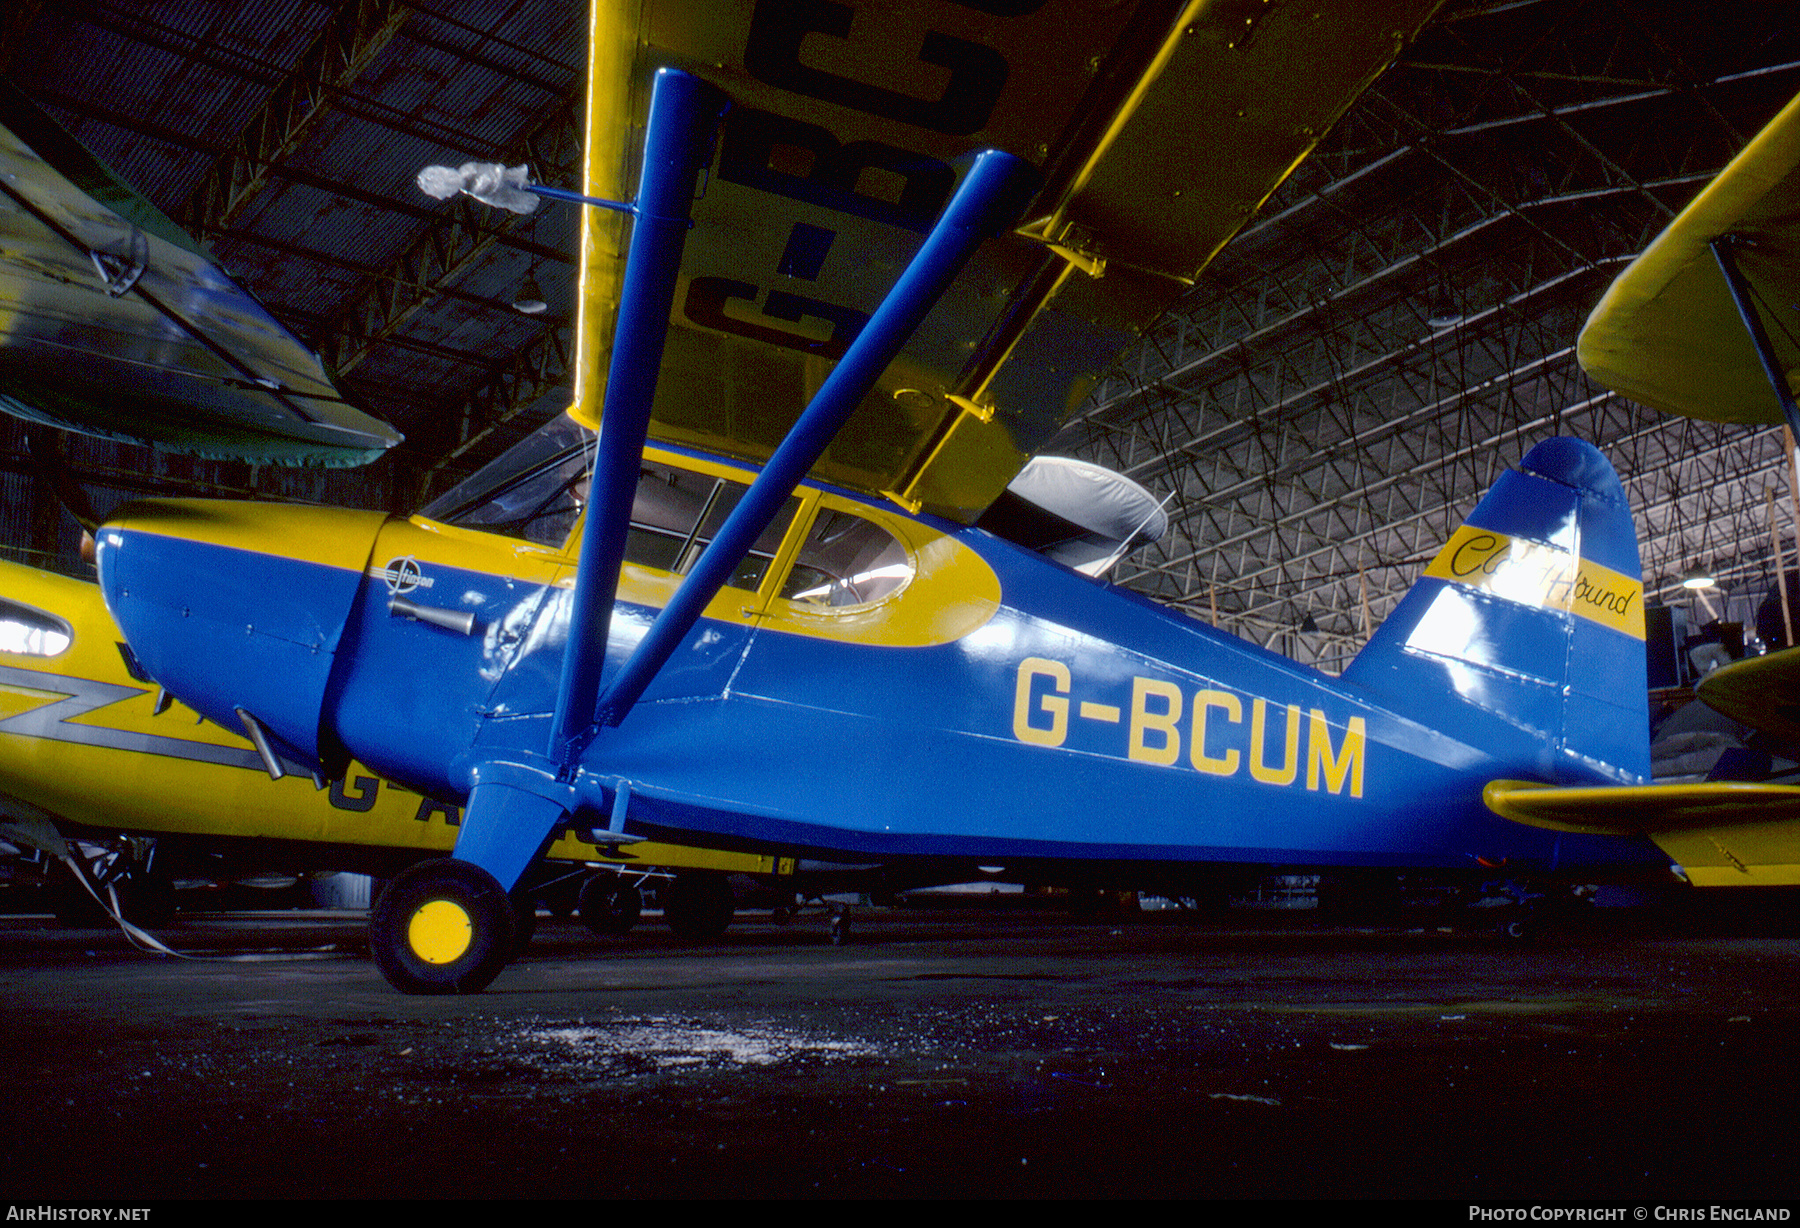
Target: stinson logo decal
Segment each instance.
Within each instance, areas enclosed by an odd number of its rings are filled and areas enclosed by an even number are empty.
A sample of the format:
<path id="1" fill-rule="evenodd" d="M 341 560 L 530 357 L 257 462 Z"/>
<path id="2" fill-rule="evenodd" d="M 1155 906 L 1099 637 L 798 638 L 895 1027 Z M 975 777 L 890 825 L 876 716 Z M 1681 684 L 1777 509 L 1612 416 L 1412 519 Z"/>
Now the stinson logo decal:
<path id="1" fill-rule="evenodd" d="M 384 567 L 371 568 L 370 574 L 382 578 L 391 592 L 401 596 L 420 588 L 430 589 L 433 585 L 433 579 L 423 575 L 418 561 L 412 556 L 398 556 L 389 560 Z"/>

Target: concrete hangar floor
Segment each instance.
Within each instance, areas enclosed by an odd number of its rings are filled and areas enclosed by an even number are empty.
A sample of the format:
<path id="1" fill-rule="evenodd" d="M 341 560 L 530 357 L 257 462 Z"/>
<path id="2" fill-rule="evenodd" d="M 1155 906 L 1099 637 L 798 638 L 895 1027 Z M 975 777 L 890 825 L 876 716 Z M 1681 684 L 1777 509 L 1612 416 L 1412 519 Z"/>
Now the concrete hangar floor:
<path id="1" fill-rule="evenodd" d="M 0 1196 L 9 1200 L 434 1197 L 1151 1197 L 1740 1200 L 1792 1198 L 1800 1170 L 1800 1067 L 1791 1058 L 1800 1020 L 1800 942 L 1759 925 L 1688 924 L 1570 932 L 1532 946 L 1446 931 L 1184 924 L 1165 913 L 1097 923 L 1042 912 L 861 912 L 850 944 L 831 946 L 823 919 L 741 919 L 717 944 L 686 946 L 652 923 L 617 941 L 546 920 L 527 954 L 482 996 L 408 999 L 392 993 L 363 955 L 359 914 L 260 914 L 185 920 L 167 934 L 193 960 L 145 956 L 108 931 L 54 929 L 45 918 L 0 919 L 0 1004 L 10 1072 L 0 1107 Z"/>

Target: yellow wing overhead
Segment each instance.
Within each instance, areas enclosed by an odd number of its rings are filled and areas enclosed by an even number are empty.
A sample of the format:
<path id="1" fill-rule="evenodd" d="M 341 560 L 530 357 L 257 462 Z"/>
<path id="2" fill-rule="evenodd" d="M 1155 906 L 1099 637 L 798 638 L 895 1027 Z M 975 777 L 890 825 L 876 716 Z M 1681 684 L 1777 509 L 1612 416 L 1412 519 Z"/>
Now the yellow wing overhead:
<path id="1" fill-rule="evenodd" d="M 966 521 L 975 518 L 1075 408 L 1113 360 L 1174 299 L 1427 19 L 1440 0 L 1226 0 L 1204 4 L 1157 0 L 666 0 L 594 0 L 588 193 L 626 199 L 652 71 L 672 65 L 712 81 L 734 101 L 687 245 L 651 432 L 658 440 L 760 460 L 770 453 L 915 250 L 974 150 L 999 147 L 1038 166 L 1045 182 L 1020 231 L 984 246 L 826 454 L 816 476 Z M 588 210 L 576 416 L 596 423 L 624 229 L 620 220 Z"/>
<path id="2" fill-rule="evenodd" d="M 1800 786 L 1737 782 L 1704 782 L 1666 785 L 1554 787 L 1528 782 L 1500 780 L 1487 784 L 1483 801 L 1498 815 L 1527 825 L 1572 833 L 1646 836 L 1682 867 L 1690 882 L 1700 887 L 1800 885 Z"/>
<path id="3" fill-rule="evenodd" d="M 1673 414 L 1740 423 L 1781 423 L 1782 413 L 1708 244 L 1727 233 L 1743 240 L 1732 248 L 1737 264 L 1767 312 L 1781 312 L 1800 299 L 1800 97 L 1784 109 L 1614 282 L 1588 319 L 1577 345 L 1582 367 L 1599 382 L 1642 404 Z M 1771 327 L 1770 337 L 1790 387 L 1800 387 L 1800 348 L 1792 331 Z"/>

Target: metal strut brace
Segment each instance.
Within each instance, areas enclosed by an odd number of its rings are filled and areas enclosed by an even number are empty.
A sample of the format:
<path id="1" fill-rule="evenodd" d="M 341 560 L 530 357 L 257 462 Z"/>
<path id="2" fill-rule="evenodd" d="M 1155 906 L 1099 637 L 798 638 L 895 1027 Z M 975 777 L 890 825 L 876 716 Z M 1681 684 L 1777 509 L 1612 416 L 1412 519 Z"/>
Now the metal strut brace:
<path id="1" fill-rule="evenodd" d="M 609 628 L 659 371 L 698 177 L 709 164 L 718 120 L 727 102 L 725 95 L 693 76 L 665 68 L 656 75 L 647 123 L 645 154 L 624 273 L 588 508 L 572 595 L 569 634 L 549 736 L 548 756 L 566 764 L 573 740 L 592 725 Z"/>
<path id="2" fill-rule="evenodd" d="M 567 776 L 592 715 L 659 366 L 698 175 L 710 162 L 718 119 L 728 101 L 720 91 L 680 71 L 664 69 L 655 78 L 645 136 L 646 146 L 625 269 L 587 518 L 571 600 L 568 638 L 545 755 L 522 748 L 492 755 L 471 767 L 469 800 L 452 856 L 487 871 L 503 889 L 510 890 L 544 850 L 579 802 Z"/>
<path id="3" fill-rule="evenodd" d="M 624 718 L 842 427 L 981 243 L 1011 227 L 1037 185 L 1037 173 L 1030 164 L 1000 150 L 980 153 L 924 243 L 798 419 L 599 700 L 594 714 L 598 725 L 616 726 Z"/>

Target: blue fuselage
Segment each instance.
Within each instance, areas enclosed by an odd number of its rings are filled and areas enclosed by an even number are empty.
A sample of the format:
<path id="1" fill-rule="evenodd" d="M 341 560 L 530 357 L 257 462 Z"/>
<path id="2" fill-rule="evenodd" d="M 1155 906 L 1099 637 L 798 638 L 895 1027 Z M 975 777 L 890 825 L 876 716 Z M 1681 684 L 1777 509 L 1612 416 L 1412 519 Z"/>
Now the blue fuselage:
<path id="1" fill-rule="evenodd" d="M 1480 790 L 1492 778 L 1615 781 L 1632 772 L 1574 752 L 1539 720 L 1501 711 L 1511 673 L 1489 693 L 1471 662 L 1408 650 L 1408 695 L 1383 694 L 1318 672 L 974 530 L 866 507 L 908 538 L 916 574 L 905 590 L 870 610 L 816 614 L 771 595 L 727 589 L 619 726 L 593 730 L 571 779 L 578 821 L 604 825 L 620 783 L 630 786 L 630 829 L 695 842 L 861 861 L 918 858 L 1232 864 L 1290 867 L 1369 866 L 1554 871 L 1668 864 L 1648 843 L 1521 828 L 1486 811 Z M 290 508 L 152 503 L 124 513 L 102 532 L 101 572 L 109 603 L 139 658 L 158 681 L 216 721 L 235 725 L 249 711 L 297 760 L 332 765 L 348 753 L 391 778 L 438 795 L 466 794 L 476 764 L 543 753 L 564 651 L 570 556 L 459 529 L 348 514 L 309 558 L 270 551 L 258 527 Z M 628 564 L 608 638 L 608 673 L 624 661 L 659 607 L 657 576 L 637 583 Z M 394 596 L 475 615 L 468 635 L 392 612 Z M 979 572 L 987 595 L 970 596 L 966 577 Z M 1622 696 L 1620 722 L 1642 703 Z"/>

